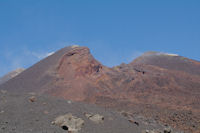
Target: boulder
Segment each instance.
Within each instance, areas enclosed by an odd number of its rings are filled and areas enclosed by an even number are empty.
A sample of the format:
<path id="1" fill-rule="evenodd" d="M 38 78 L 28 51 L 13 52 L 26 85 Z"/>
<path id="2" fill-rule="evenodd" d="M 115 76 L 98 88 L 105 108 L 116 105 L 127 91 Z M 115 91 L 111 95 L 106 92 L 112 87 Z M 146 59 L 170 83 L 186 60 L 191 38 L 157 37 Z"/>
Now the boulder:
<path id="1" fill-rule="evenodd" d="M 82 128 L 84 124 L 84 120 L 82 120 L 82 119 L 72 115 L 71 113 L 64 115 L 63 115 L 56 118 L 55 121 L 54 121 L 51 123 L 61 127 L 63 130 L 67 130 L 69 132 L 73 133 L 77 133 Z"/>
<path id="2" fill-rule="evenodd" d="M 164 133 L 172 133 L 172 129 L 170 127 L 166 127 L 165 129 L 164 127 Z"/>
<path id="3" fill-rule="evenodd" d="M 90 114 L 85 113 L 85 116 L 90 120 L 96 123 L 102 123 L 104 120 L 104 116 L 103 116 L 99 114 L 94 114 L 96 115 Z"/>
<path id="4" fill-rule="evenodd" d="M 30 102 L 35 102 L 36 101 L 36 97 L 35 96 L 31 96 L 29 99 Z"/>

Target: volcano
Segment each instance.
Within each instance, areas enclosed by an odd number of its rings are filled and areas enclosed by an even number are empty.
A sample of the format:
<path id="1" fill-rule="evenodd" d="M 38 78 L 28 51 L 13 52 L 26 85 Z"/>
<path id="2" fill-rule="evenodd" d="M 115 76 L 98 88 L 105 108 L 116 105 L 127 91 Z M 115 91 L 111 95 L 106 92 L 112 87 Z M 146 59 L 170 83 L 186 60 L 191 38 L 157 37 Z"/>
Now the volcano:
<path id="1" fill-rule="evenodd" d="M 133 114 L 139 114 L 154 119 L 159 122 L 190 132 L 198 132 L 200 128 L 200 62 L 176 55 L 156 52 L 148 52 L 137 58 L 129 64 L 124 64 L 110 68 L 103 65 L 90 54 L 90 50 L 86 47 L 74 46 L 69 46 L 58 51 L 29 68 L 0 86 L 1 89 L 13 92 L 22 92 L 26 93 L 33 92 L 39 94 L 45 94 L 78 102 L 82 102 L 99 105 L 108 108 L 113 108 L 119 111 L 125 110 Z"/>

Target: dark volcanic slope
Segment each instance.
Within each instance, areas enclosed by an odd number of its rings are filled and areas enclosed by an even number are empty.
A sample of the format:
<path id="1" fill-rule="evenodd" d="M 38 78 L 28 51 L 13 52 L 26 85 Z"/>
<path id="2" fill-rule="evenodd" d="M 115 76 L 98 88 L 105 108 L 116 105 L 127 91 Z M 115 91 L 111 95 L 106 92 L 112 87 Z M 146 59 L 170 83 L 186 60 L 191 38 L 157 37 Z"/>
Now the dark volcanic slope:
<path id="1" fill-rule="evenodd" d="M 106 67 L 94 59 L 90 53 L 88 48 L 71 46 L 63 49 L 48 57 L 25 71 L 21 74 L 0 86 L 0 88 L 10 90 L 15 92 L 22 91 L 50 94 L 54 96 L 61 97 L 75 101 L 80 101 L 97 104 L 122 110 L 122 109 L 132 111 L 132 113 L 141 114 L 155 119 L 187 131 L 192 132 L 199 131 L 200 123 L 200 74 L 200 63 L 196 61 L 177 56 L 158 53 L 147 53 L 137 59 L 129 64 L 124 64 L 111 68 Z"/>
<path id="2" fill-rule="evenodd" d="M 41 91 L 42 89 L 43 88 L 52 82 L 56 75 L 56 64 L 58 64 L 59 60 L 65 53 L 71 49 L 72 48 L 68 47 L 63 49 L 62 49 L 54 54 L 53 56 L 50 56 L 43 60 L 39 62 L 25 71 L 21 74 L 8 81 L 7 83 L 3 84 L 3 88 L 20 91 L 20 90 L 27 91 L 33 91 L 31 90 L 37 91 L 37 90 Z"/>
<path id="3" fill-rule="evenodd" d="M 86 104 L 73 102 L 47 96 L 42 95 L 30 94 L 14 93 L 4 91 L 0 91 L 0 133 L 67 133 L 67 131 L 58 126 L 52 124 L 52 122 L 56 117 L 64 115 L 70 113 L 75 116 L 84 120 L 84 124 L 79 133 L 140 133 L 146 130 L 156 130 L 163 131 L 165 127 L 158 124 L 153 121 L 145 121 L 142 119 L 134 118 L 133 122 L 130 122 L 121 115 L 121 114 L 95 106 Z M 85 113 L 94 114 L 99 114 L 103 116 L 104 120 L 100 123 L 96 123 L 90 120 L 84 115 Z M 31 96 L 35 98 L 34 102 L 29 101 Z M 134 121 L 138 123 L 138 124 L 133 123 Z"/>

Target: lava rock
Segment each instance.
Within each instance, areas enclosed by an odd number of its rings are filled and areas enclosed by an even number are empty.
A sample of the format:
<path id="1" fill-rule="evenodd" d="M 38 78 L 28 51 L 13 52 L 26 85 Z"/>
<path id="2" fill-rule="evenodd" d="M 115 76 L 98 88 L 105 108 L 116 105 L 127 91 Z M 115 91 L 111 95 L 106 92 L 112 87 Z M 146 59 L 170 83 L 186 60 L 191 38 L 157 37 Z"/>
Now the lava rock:
<path id="1" fill-rule="evenodd" d="M 99 114 L 94 114 L 96 115 L 90 114 L 85 113 L 85 116 L 90 120 L 96 123 L 102 123 L 104 120 L 104 116 L 103 116 Z"/>
<path id="2" fill-rule="evenodd" d="M 30 103 L 31 102 L 35 102 L 36 101 L 36 97 L 34 96 L 33 96 L 29 98 Z"/>
<path id="3" fill-rule="evenodd" d="M 168 127 L 164 129 L 164 133 L 172 133 L 172 129 L 169 127 Z"/>
<path id="4" fill-rule="evenodd" d="M 51 123 L 61 127 L 63 130 L 67 130 L 69 132 L 77 133 L 82 128 L 84 124 L 84 120 L 82 120 L 82 119 L 72 115 L 71 113 L 67 114 L 62 116 L 60 116 L 55 119 L 56 120 Z"/>

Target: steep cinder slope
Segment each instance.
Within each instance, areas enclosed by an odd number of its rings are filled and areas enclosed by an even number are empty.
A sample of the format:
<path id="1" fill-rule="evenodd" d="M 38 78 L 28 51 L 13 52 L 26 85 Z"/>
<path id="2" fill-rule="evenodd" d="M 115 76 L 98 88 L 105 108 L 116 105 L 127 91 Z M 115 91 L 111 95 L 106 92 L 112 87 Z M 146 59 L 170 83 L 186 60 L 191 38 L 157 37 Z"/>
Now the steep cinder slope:
<path id="1" fill-rule="evenodd" d="M 153 118 L 158 121 L 177 127 L 186 131 L 193 132 L 198 131 L 200 126 L 200 89 L 199 62 L 188 59 L 182 57 L 155 53 L 147 53 L 129 64 L 124 64 L 111 68 L 106 67 L 93 58 L 88 48 L 73 46 L 62 49 L 54 54 L 41 61 L 11 80 L 0 86 L 0 89 L 7 89 L 8 91 L 19 92 L 36 92 L 40 94 L 47 94 L 72 100 L 96 104 L 106 107 L 114 108 L 120 110 L 125 110 L 130 111 L 135 114 L 141 114 Z"/>

